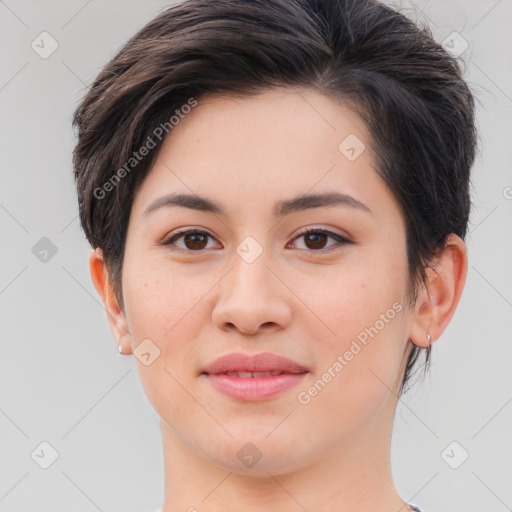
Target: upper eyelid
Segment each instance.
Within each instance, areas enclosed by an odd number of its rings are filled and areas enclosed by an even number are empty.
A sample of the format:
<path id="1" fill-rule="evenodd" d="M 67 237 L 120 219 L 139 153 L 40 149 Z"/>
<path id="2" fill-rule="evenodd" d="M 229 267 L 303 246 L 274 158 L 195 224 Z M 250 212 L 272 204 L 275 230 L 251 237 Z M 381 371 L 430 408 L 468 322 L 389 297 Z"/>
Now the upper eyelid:
<path id="1" fill-rule="evenodd" d="M 308 227 L 300 229 L 295 235 L 295 237 L 300 236 L 309 232 L 314 231 L 325 232 L 329 234 L 335 235 L 348 240 L 351 238 L 347 235 L 334 231 L 330 228 L 328 228 L 312 226 L 313 227 Z"/>

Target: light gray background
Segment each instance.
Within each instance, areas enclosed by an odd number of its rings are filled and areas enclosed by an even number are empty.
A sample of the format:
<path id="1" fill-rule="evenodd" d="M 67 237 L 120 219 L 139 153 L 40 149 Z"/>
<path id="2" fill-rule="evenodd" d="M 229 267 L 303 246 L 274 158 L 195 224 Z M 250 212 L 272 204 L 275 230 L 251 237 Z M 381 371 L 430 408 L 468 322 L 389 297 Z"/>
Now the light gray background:
<path id="1" fill-rule="evenodd" d="M 41 1 L 0 0 L 0 103 L 0 152 L 1 164 L 0 221 L 2 240 L 0 271 L 1 338 L 0 363 L 0 510 L 5 511 L 151 511 L 163 505 L 163 457 L 157 414 L 149 404 L 140 385 L 133 356 L 119 356 L 104 313 L 88 273 L 89 247 L 79 227 L 71 161 L 74 138 L 70 119 L 75 106 L 101 68 L 131 35 L 170 3 L 162 1 Z M 429 21 L 437 41 L 457 30 L 470 45 L 461 57 L 466 63 L 466 77 L 478 100 L 481 151 L 473 171 L 473 210 L 468 238 L 469 268 L 466 287 L 455 317 L 439 341 L 435 342 L 430 377 L 411 391 L 399 403 L 392 446 L 393 473 L 402 498 L 422 506 L 426 512 L 501 512 L 512 508 L 512 389 L 511 382 L 512 274 L 511 270 L 512 178 L 512 136 L 511 1 L 416 1 L 402 4 L 409 15 Z M 42 59 L 30 46 L 41 31 L 48 31 L 60 46 L 48 59 Z M 454 440 L 470 455 L 458 469 L 452 469 L 440 454 Z M 58 452 L 58 459 L 47 469 L 42 469 L 31 454 L 45 441 Z M 58 252 L 44 264 L 31 250 L 42 237 L 50 238 Z M 452 462 L 461 456 L 461 447 L 449 453 Z M 200 510 L 208 510 L 206 500 Z"/>

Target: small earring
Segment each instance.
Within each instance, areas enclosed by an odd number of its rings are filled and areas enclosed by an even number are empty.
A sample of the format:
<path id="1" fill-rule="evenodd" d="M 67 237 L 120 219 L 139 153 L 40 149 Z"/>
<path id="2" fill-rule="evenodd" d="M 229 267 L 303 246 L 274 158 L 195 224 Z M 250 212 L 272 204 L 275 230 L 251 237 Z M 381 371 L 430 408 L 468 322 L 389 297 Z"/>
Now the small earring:
<path id="1" fill-rule="evenodd" d="M 429 343 L 430 345 L 431 337 L 431 336 L 428 332 L 426 335 L 427 340 Z"/>
<path id="2" fill-rule="evenodd" d="M 122 347 L 121 343 L 118 347 L 118 350 L 121 355 L 123 350 Z"/>

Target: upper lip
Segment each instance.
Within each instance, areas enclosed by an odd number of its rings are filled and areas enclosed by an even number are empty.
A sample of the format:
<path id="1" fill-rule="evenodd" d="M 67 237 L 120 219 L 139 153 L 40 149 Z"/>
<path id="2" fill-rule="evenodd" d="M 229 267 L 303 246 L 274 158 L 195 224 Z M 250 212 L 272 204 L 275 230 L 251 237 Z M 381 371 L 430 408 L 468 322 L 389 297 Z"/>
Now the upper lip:
<path id="1" fill-rule="evenodd" d="M 211 375 L 223 373 L 227 372 L 240 371 L 263 372 L 268 371 L 281 371 L 285 373 L 301 373 L 308 372 L 308 369 L 302 365 L 290 359 L 270 353 L 262 353 L 250 356 L 240 353 L 232 353 L 220 357 L 215 360 L 205 368 L 203 372 Z"/>

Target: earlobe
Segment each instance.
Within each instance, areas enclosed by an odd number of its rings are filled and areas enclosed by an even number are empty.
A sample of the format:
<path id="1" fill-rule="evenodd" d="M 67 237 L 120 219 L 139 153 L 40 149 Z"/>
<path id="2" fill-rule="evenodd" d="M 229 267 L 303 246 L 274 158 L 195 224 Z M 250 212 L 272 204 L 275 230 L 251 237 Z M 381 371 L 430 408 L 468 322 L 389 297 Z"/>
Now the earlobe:
<path id="1" fill-rule="evenodd" d="M 96 248 L 91 251 L 89 258 L 90 273 L 93 284 L 103 303 L 105 308 L 110 329 L 118 347 L 120 347 L 119 352 L 125 354 L 129 353 L 131 349 L 125 314 L 120 308 L 111 284 L 107 268 L 105 264 L 101 248 Z"/>
<path id="2" fill-rule="evenodd" d="M 450 234 L 446 240 L 444 249 L 439 253 L 426 270 L 427 278 L 427 285 L 418 295 L 418 299 L 415 306 L 414 315 L 410 330 L 409 337 L 415 345 L 426 348 L 439 338 L 453 317 L 464 287 L 467 273 L 467 254 L 466 247 L 462 239 L 454 234 Z"/>

